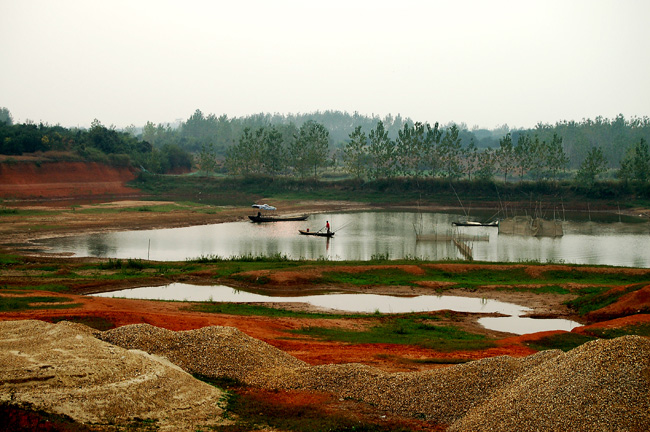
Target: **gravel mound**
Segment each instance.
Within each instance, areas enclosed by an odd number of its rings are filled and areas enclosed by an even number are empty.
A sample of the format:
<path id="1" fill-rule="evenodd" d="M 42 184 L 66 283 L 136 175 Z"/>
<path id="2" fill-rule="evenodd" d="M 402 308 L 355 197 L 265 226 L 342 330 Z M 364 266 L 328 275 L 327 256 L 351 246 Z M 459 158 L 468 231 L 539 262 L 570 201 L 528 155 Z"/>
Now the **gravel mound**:
<path id="1" fill-rule="evenodd" d="M 469 409 L 483 402 L 499 389 L 511 383 L 527 370 L 559 355 L 561 351 L 546 351 L 524 358 L 518 359 L 505 356 L 485 359 L 451 367 L 420 372 L 398 373 L 387 373 L 372 367 L 358 364 L 330 365 L 261 371 L 249 377 L 248 383 L 272 389 L 304 389 L 333 392 L 341 397 L 363 401 L 385 410 L 400 414 L 449 424 L 463 416 Z"/>
<path id="2" fill-rule="evenodd" d="M 471 431 L 529 431 L 546 430 L 587 431 L 633 431 L 644 432 L 650 430 L 650 340 L 637 336 L 626 336 L 612 340 L 598 340 L 587 343 L 567 353 L 555 357 L 531 369 L 511 384 L 495 394 L 479 406 L 471 410 L 450 428 L 450 432 Z"/>
<path id="3" fill-rule="evenodd" d="M 30 405 L 37 409 L 70 417 L 79 422 L 126 427 L 139 419 L 152 419 L 161 431 L 195 430 L 199 427 L 222 423 L 219 403 L 225 394 L 216 388 L 198 381 L 178 367 L 141 351 L 129 351 L 101 341 L 92 336 L 92 332 L 78 331 L 78 325 L 58 324 L 24 320 L 0 322 L 0 400 L 16 405 Z"/>
<path id="4" fill-rule="evenodd" d="M 556 350 L 544 351 L 524 358 L 496 357 L 424 372 L 388 373 L 369 366 L 354 364 L 310 366 L 267 344 L 249 337 L 234 328 L 208 327 L 193 331 L 175 332 L 146 325 L 132 325 L 104 332 L 98 336 L 108 342 L 128 348 L 135 348 L 163 356 L 187 371 L 214 377 L 231 377 L 247 384 L 268 389 L 287 390 L 294 389 L 330 392 L 339 396 L 365 402 L 382 410 L 450 425 L 450 432 L 473 431 L 522 431 L 545 430 L 618 431 L 650 431 L 650 339 L 636 336 L 628 336 L 612 340 L 596 340 L 566 353 Z"/>
<path id="5" fill-rule="evenodd" d="M 279 367 L 292 368 L 306 366 L 306 363 L 262 341 L 255 339 L 233 327 L 212 326 L 194 330 L 176 332 L 146 324 L 125 325 L 102 333 L 97 336 L 104 341 L 129 349 L 136 349 L 164 357 L 189 373 L 201 374 L 210 377 L 228 377 L 245 382 L 249 374 L 259 370 L 266 370 Z"/>

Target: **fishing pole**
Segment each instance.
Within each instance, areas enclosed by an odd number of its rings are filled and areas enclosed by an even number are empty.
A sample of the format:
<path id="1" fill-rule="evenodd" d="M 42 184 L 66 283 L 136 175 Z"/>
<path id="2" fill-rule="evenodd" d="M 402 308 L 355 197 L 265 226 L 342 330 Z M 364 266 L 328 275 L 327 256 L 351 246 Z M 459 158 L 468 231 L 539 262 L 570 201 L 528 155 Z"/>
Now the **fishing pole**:
<path id="1" fill-rule="evenodd" d="M 341 230 L 352 223 L 354 221 L 351 221 L 347 223 L 342 226 L 335 231 L 336 232 L 340 231 Z"/>

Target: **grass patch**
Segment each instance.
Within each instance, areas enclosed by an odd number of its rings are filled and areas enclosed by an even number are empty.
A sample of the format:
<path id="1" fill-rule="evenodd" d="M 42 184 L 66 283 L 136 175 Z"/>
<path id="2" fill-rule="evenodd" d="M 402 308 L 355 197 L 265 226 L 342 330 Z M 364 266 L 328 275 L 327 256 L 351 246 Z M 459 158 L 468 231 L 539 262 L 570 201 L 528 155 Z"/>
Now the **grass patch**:
<path id="1" fill-rule="evenodd" d="M 588 334 L 598 338 L 611 339 L 627 335 L 636 335 L 650 337 L 650 323 L 643 323 L 639 324 L 631 325 L 619 328 L 591 328 L 586 331 Z"/>
<path id="2" fill-rule="evenodd" d="M 62 225 L 58 225 L 38 224 L 32 224 L 28 226 L 31 231 L 54 230 L 55 229 L 65 227 Z"/>
<path id="3" fill-rule="evenodd" d="M 112 329 L 117 326 L 111 321 L 101 317 L 89 316 L 63 316 L 61 317 L 57 317 L 49 320 L 49 322 L 56 323 L 66 321 L 82 324 L 86 326 L 100 331 L 104 331 Z"/>
<path id="4" fill-rule="evenodd" d="M 290 258 L 285 254 L 277 253 L 270 255 L 253 255 L 253 254 L 234 256 L 225 258 L 218 255 L 202 255 L 198 257 L 186 259 L 186 262 L 197 263 L 212 263 L 235 262 L 264 262 L 268 263 L 285 262 L 298 262 Z"/>
<path id="5" fill-rule="evenodd" d="M 555 270 L 544 272 L 545 278 L 549 280 L 565 281 L 569 281 L 581 283 L 604 284 L 614 284 L 619 285 L 646 282 L 650 280 L 650 272 L 643 274 L 630 274 L 623 271 L 610 273 L 605 272 L 601 273 L 590 272 L 581 270 L 578 266 L 570 270 Z"/>
<path id="6" fill-rule="evenodd" d="M 579 334 L 567 332 L 568 333 L 561 333 L 541 338 L 533 342 L 527 343 L 528 346 L 539 351 L 553 349 L 558 349 L 566 352 L 579 346 L 596 338 L 592 337 Z"/>
<path id="7" fill-rule="evenodd" d="M 129 260 L 114 259 L 110 258 L 107 262 L 101 263 L 96 267 L 102 270 L 113 269 L 130 269 L 141 270 L 145 268 L 158 267 L 160 264 L 149 264 L 139 259 L 127 259 Z"/>
<path id="8" fill-rule="evenodd" d="M 577 282 L 599 284 L 608 284 L 635 281 L 646 281 L 650 279 L 650 273 L 638 275 L 626 275 L 622 278 L 624 272 L 609 274 L 582 270 L 578 267 L 568 271 L 541 271 L 538 276 L 532 276 L 526 272 L 524 268 L 513 267 L 505 269 L 496 269 L 490 268 L 491 263 L 482 263 L 484 268 L 463 271 L 445 270 L 430 266 L 419 265 L 425 274 L 419 275 L 407 272 L 399 268 L 373 269 L 366 271 L 352 273 L 344 272 L 324 272 L 321 282 L 371 286 L 384 285 L 411 286 L 420 281 L 452 282 L 446 289 L 463 287 L 472 290 L 484 285 L 500 285 L 500 290 L 510 290 L 535 293 L 568 294 L 572 292 L 561 285 L 570 282 Z M 414 264 L 412 259 L 386 262 L 391 265 Z M 530 285 L 532 284 L 542 285 L 538 288 L 517 287 L 519 285 Z M 428 263 L 419 261 L 415 265 Z"/>
<path id="9" fill-rule="evenodd" d="M 37 216 L 52 215 L 59 214 L 59 211 L 46 210 L 28 209 L 4 208 L 5 211 L 0 211 L 0 216 L 5 215 L 11 215 L 32 216 Z"/>
<path id="10" fill-rule="evenodd" d="M 557 295 L 571 294 L 572 292 L 564 287 L 557 285 L 543 285 L 535 288 L 529 287 L 521 287 L 517 286 L 503 287 L 499 287 L 495 289 L 498 291 L 523 292 L 527 293 L 538 294 L 559 294 Z"/>
<path id="11" fill-rule="evenodd" d="M 14 265 L 23 263 L 23 258 L 17 255 L 5 254 L 0 254 L 0 266 Z"/>
<path id="12" fill-rule="evenodd" d="M 69 288 L 67 286 L 59 284 L 44 284 L 42 285 L 15 286 L 10 286 L 6 285 L 3 289 L 17 290 L 24 291 L 43 291 L 63 293 L 69 291 Z"/>
<path id="13" fill-rule="evenodd" d="M 368 315 L 356 314 L 350 314 L 344 315 L 338 314 L 316 313 L 296 311 L 263 306 L 238 303 L 224 302 L 201 302 L 189 306 L 184 310 L 209 313 L 249 316 L 284 317 L 301 318 L 353 318 L 368 317 Z M 278 301 L 281 301 L 281 297 L 278 297 Z"/>
<path id="14" fill-rule="evenodd" d="M 378 344 L 382 343 L 395 344 L 416 345 L 421 347 L 443 351 L 462 350 L 473 350 L 489 348 L 495 345 L 483 335 L 466 332 L 454 326 L 442 325 L 430 325 L 426 318 L 401 316 L 395 317 L 382 318 L 380 323 L 364 331 L 358 331 L 311 326 L 292 331 L 292 333 L 304 335 L 330 341 L 338 341 L 353 344 Z"/>
<path id="15" fill-rule="evenodd" d="M 79 307 L 79 304 L 75 303 L 68 303 L 71 299 L 58 297 L 34 297 L 30 296 L 22 297 L 12 297 L 0 296 L 0 312 L 10 312 L 41 309 L 58 309 Z"/>
<path id="16" fill-rule="evenodd" d="M 415 285 L 414 281 L 422 278 L 400 269 L 388 269 L 374 269 L 359 273 L 339 272 L 324 272 L 321 281 L 327 283 L 339 283 L 357 285 L 402 285 L 411 286 Z"/>
<path id="17" fill-rule="evenodd" d="M 579 297 L 575 299 L 565 302 L 566 305 L 581 315 L 585 315 L 590 312 L 603 308 L 614 303 L 627 293 L 635 291 L 646 285 L 644 284 L 629 286 L 626 289 L 613 292 L 608 292 L 613 288 L 599 286 L 582 288 L 578 290 Z"/>

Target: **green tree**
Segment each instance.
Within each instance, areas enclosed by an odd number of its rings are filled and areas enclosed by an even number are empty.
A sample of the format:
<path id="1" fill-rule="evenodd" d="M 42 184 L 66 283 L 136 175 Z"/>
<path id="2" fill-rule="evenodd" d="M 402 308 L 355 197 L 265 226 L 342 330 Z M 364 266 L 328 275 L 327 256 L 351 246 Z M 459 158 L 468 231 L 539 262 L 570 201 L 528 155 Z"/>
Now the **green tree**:
<path id="1" fill-rule="evenodd" d="M 164 171 L 167 173 L 176 173 L 189 172 L 192 167 L 192 158 L 189 153 L 177 145 L 171 144 L 166 144 L 161 147 L 161 152 L 167 163 L 168 168 Z"/>
<path id="2" fill-rule="evenodd" d="M 458 126 L 454 124 L 450 128 L 446 130 L 439 146 L 439 153 L 443 171 L 443 176 L 452 179 L 458 178 L 462 175 L 461 152 L 462 147 L 461 140 L 459 136 L 459 130 Z"/>
<path id="3" fill-rule="evenodd" d="M 426 131 L 424 139 L 424 145 L 422 158 L 424 167 L 428 171 L 430 176 L 435 176 L 440 169 L 441 161 L 440 163 L 439 148 L 443 133 L 439 126 L 439 123 L 436 122 L 432 128 L 427 122 L 425 125 Z"/>
<path id="4" fill-rule="evenodd" d="M 365 176 L 368 157 L 368 140 L 366 134 L 361 130 L 361 126 L 357 126 L 354 131 L 349 135 L 350 139 L 344 148 L 343 155 L 343 159 L 346 167 L 349 173 L 359 180 Z"/>
<path id="5" fill-rule="evenodd" d="M 598 176 L 606 171 L 607 167 L 607 163 L 601 147 L 593 147 L 588 153 L 585 159 L 582 163 L 576 175 L 576 179 L 579 183 L 584 184 L 590 187 L 594 184 Z"/>
<path id="6" fill-rule="evenodd" d="M 279 174 L 287 168 L 287 158 L 286 152 L 283 146 L 283 134 L 274 126 L 270 127 L 265 129 L 262 140 L 262 150 L 264 166 L 264 172 L 272 176 Z"/>
<path id="7" fill-rule="evenodd" d="M 395 175 L 396 151 L 395 142 L 389 138 L 388 130 L 385 129 L 383 121 L 379 120 L 374 128 L 369 132 L 369 146 L 368 150 L 370 161 L 370 177 L 375 179 L 382 178 L 390 178 Z"/>
<path id="8" fill-rule="evenodd" d="M 544 143 L 545 147 L 546 165 L 550 178 L 557 179 L 558 173 L 561 171 L 565 170 L 569 163 L 569 159 L 564 150 L 561 137 L 554 133 L 550 143 Z"/>
<path id="9" fill-rule="evenodd" d="M 200 152 L 198 156 L 199 162 L 199 167 L 200 171 L 206 174 L 211 174 L 215 172 L 217 167 L 217 163 L 216 156 L 214 150 L 214 146 L 211 142 L 203 145 Z"/>
<path id="10" fill-rule="evenodd" d="M 9 126 L 13 125 L 13 120 L 12 116 L 10 112 L 6 107 L 2 107 L 1 109 L 0 107 L 0 123 L 4 123 Z"/>
<path id="11" fill-rule="evenodd" d="M 264 129 L 263 127 L 253 131 L 249 128 L 245 128 L 237 144 L 233 146 L 228 150 L 225 163 L 228 171 L 234 174 L 249 175 L 255 173 L 263 173 L 263 145 Z"/>
<path id="12" fill-rule="evenodd" d="M 476 177 L 481 180 L 492 180 L 494 176 L 496 168 L 496 155 L 494 150 L 488 148 L 478 154 L 478 161 L 477 166 Z"/>
<path id="13" fill-rule="evenodd" d="M 532 152 L 532 141 L 529 135 L 525 134 L 521 134 L 518 138 L 515 147 L 515 152 L 518 170 L 520 179 L 523 179 L 523 176 L 531 169 L 533 162 L 534 155 Z"/>
<path id="14" fill-rule="evenodd" d="M 473 139 L 472 139 L 468 147 L 462 149 L 461 152 L 463 156 L 464 164 L 464 171 L 470 181 L 472 179 L 472 175 L 478 170 L 479 164 L 479 160 L 480 154 Z"/>
<path id="15" fill-rule="evenodd" d="M 619 178 L 627 181 L 632 180 L 643 182 L 650 180 L 650 151 L 647 143 L 645 139 L 641 138 L 639 142 L 629 148 L 628 149 L 620 167 L 619 174 Z"/>
<path id="16" fill-rule="evenodd" d="M 499 147 L 495 153 L 495 158 L 498 165 L 499 169 L 504 175 L 504 182 L 507 182 L 508 174 L 514 171 L 517 165 L 517 157 L 510 132 L 499 140 Z"/>
<path id="17" fill-rule="evenodd" d="M 329 146 L 329 134 L 326 128 L 321 124 L 311 121 L 306 121 L 300 128 L 297 136 L 290 149 L 290 152 L 294 169 L 298 174 L 302 178 L 306 177 L 311 170 L 316 178 L 318 169 L 326 165 Z"/>
<path id="18" fill-rule="evenodd" d="M 98 119 L 94 119 L 89 130 L 87 135 L 88 143 L 95 148 L 106 154 L 125 153 L 128 152 L 123 142 L 114 128 L 109 129 L 103 126 Z"/>
<path id="19" fill-rule="evenodd" d="M 534 180 L 537 181 L 541 180 L 543 176 L 545 176 L 547 172 L 548 156 L 548 147 L 546 142 L 540 140 L 540 138 L 536 133 L 534 137 L 530 142 L 529 150 L 530 172 Z"/>

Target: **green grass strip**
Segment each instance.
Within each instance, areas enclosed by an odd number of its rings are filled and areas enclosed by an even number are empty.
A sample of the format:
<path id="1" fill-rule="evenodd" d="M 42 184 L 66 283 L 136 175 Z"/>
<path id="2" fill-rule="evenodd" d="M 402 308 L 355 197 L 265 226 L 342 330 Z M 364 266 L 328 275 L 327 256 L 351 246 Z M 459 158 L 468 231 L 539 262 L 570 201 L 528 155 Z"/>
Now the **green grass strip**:
<path id="1" fill-rule="evenodd" d="M 486 349 L 495 345 L 483 335 L 466 332 L 454 326 L 432 325 L 419 318 L 392 317 L 383 321 L 383 322 L 364 331 L 358 331 L 311 326 L 292 331 L 292 333 L 304 335 L 330 341 L 338 341 L 353 344 L 376 344 L 380 343 L 414 345 L 442 351 Z"/>
<path id="2" fill-rule="evenodd" d="M 539 351 L 553 349 L 558 349 L 566 352 L 596 338 L 574 333 L 560 333 L 538 339 L 538 340 L 525 344 L 528 346 Z"/>
<path id="3" fill-rule="evenodd" d="M 10 312 L 39 309 L 55 309 L 72 308 L 80 306 L 76 303 L 68 304 L 71 299 L 56 297 L 12 297 L 0 296 L 0 312 Z M 44 303 L 41 305 L 35 305 L 38 303 Z M 65 304 L 56 304 L 58 303 L 67 303 Z"/>
<path id="4" fill-rule="evenodd" d="M 369 315 L 357 314 L 350 314 L 346 315 L 295 311 L 264 306 L 227 302 L 203 302 L 188 306 L 185 310 L 200 312 L 248 316 L 284 317 L 299 318 L 325 318 L 329 319 L 344 318 L 365 318 Z M 281 301 L 281 297 L 278 297 L 278 301 Z"/>
<path id="5" fill-rule="evenodd" d="M 565 302 L 568 307 L 574 310 L 581 315 L 585 315 L 590 312 L 598 310 L 616 302 L 624 295 L 642 288 L 646 284 L 640 284 L 638 285 L 630 286 L 623 290 L 618 290 L 614 292 L 608 292 L 613 288 L 600 286 L 596 287 L 589 287 L 583 288 L 578 291 L 579 297 L 573 300 Z"/>
<path id="6" fill-rule="evenodd" d="M 650 337 L 650 323 L 641 323 L 618 328 L 591 328 L 586 331 L 588 334 L 599 338 L 611 339 L 627 335 L 634 335 Z"/>

